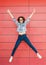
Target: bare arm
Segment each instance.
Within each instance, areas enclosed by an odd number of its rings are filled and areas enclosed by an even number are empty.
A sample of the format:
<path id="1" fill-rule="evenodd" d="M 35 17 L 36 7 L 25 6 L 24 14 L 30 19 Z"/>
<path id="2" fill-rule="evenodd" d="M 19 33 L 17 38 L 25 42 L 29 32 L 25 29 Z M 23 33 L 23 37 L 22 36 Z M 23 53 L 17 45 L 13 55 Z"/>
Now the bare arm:
<path id="1" fill-rule="evenodd" d="M 16 24 L 18 24 L 18 23 L 12 14 L 8 8 L 7 12 Z"/>
<path id="2" fill-rule="evenodd" d="M 26 19 L 25 23 L 28 23 L 34 14 L 35 13 L 35 9 L 34 9 L 30 16 Z"/>

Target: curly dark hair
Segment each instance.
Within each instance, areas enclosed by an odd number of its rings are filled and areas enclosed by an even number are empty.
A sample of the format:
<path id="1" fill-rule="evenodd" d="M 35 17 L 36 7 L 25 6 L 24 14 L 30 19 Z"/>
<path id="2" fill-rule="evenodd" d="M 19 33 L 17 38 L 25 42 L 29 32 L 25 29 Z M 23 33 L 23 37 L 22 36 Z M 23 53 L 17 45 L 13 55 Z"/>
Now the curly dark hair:
<path id="1" fill-rule="evenodd" d="M 25 22 L 25 18 L 23 16 L 19 16 L 17 20 L 20 24 L 20 18 L 24 19 L 23 20 L 23 24 Z"/>

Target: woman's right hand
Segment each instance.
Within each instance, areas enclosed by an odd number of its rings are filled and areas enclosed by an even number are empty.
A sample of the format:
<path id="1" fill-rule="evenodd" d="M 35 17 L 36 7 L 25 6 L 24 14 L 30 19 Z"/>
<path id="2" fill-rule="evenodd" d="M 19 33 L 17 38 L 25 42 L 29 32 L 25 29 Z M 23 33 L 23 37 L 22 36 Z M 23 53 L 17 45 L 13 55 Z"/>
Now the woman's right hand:
<path id="1" fill-rule="evenodd" d="M 7 13 L 12 17 L 10 18 L 14 18 L 14 17 L 8 8 Z"/>

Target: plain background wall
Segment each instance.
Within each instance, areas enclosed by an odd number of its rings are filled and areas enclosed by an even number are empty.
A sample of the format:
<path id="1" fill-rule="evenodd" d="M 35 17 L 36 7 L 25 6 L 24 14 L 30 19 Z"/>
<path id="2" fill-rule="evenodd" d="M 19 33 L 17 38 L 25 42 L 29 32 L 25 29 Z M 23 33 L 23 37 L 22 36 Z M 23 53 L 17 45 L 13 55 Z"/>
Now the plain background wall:
<path id="1" fill-rule="evenodd" d="M 46 1 L 44 0 L 0 0 L 0 65 L 4 65 L 2 64 L 7 65 L 19 65 L 17 64 L 22 65 L 43 65 L 41 64 L 45 65 L 46 63 Z M 11 9 L 10 10 L 17 20 L 18 16 L 24 16 L 26 18 L 30 15 L 34 7 L 36 10 L 36 12 L 31 19 L 28 25 L 27 26 L 27 33 L 26 33 L 28 37 L 32 43 L 37 49 L 38 51 L 43 57 L 41 60 L 37 58 L 37 57 L 34 51 L 23 41 L 22 41 L 17 50 L 14 56 L 13 62 L 11 63 L 8 62 L 9 58 L 11 54 L 12 50 L 13 49 L 18 36 L 18 34 L 16 30 L 17 26 L 16 25 L 12 20 L 10 16 L 8 15 L 7 10 L 7 9 Z"/>

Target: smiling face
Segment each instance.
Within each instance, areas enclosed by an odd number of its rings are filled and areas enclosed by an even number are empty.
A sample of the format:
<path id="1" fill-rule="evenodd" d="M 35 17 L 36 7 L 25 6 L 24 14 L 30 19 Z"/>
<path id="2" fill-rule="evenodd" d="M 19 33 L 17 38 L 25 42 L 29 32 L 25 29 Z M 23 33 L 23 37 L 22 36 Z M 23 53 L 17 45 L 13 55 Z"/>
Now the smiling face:
<path id="1" fill-rule="evenodd" d="M 23 18 L 20 18 L 19 21 L 21 23 L 23 23 Z"/>
<path id="2" fill-rule="evenodd" d="M 24 23 L 25 22 L 25 18 L 23 16 L 19 16 L 21 17 L 18 17 L 18 22 L 20 23 Z"/>

